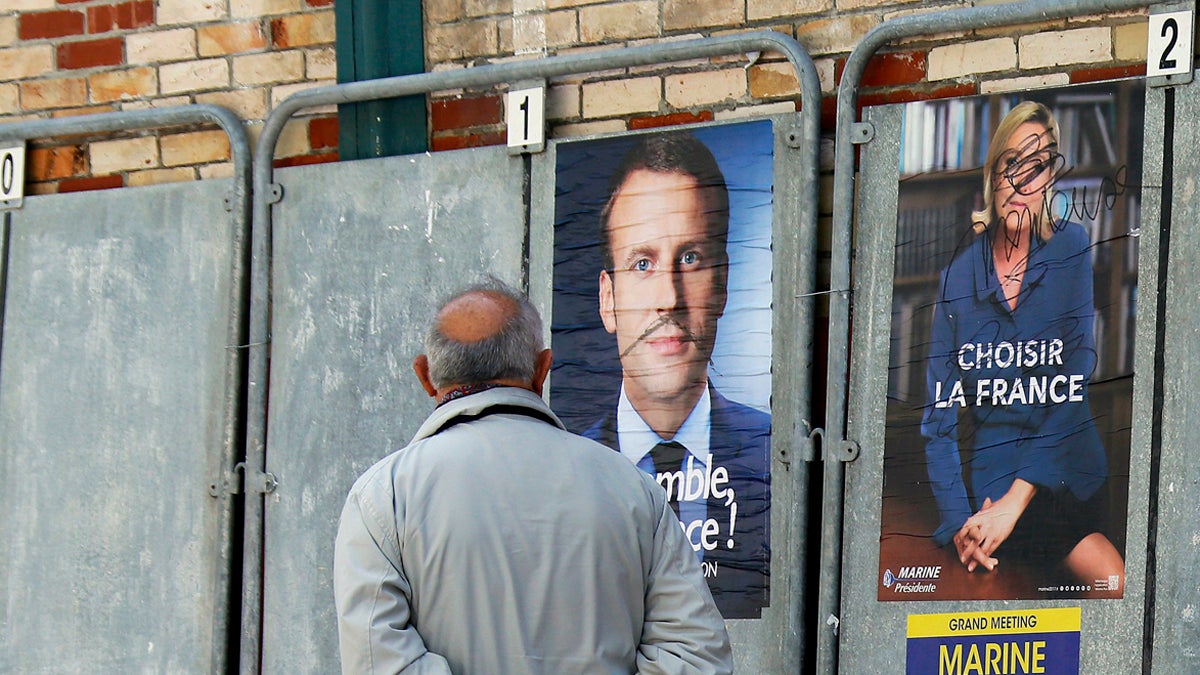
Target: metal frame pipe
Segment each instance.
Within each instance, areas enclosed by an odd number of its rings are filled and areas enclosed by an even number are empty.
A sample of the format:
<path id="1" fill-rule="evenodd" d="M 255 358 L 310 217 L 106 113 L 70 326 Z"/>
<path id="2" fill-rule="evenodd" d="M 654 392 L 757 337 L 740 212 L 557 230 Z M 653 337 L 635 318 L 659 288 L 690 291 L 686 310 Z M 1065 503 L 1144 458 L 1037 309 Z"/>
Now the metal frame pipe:
<path id="1" fill-rule="evenodd" d="M 869 59 L 884 45 L 899 39 L 969 29 L 1020 24 L 1079 15 L 1144 8 L 1151 4 L 1141 0 L 1034 0 L 976 7 L 895 18 L 876 26 L 857 44 L 847 60 L 838 89 L 834 178 L 828 376 L 826 407 L 826 433 L 829 447 L 841 449 L 846 441 L 847 382 L 850 329 L 850 299 L 854 201 L 854 127 L 857 123 L 858 88 Z M 842 532 L 844 488 L 844 466 L 833 452 L 826 452 L 823 501 L 831 507 L 822 514 L 822 543 L 819 585 L 818 618 L 829 621 L 829 628 L 820 627 L 817 648 L 817 671 L 823 673 L 837 672 L 837 624 L 840 613 Z"/>
<path id="2" fill-rule="evenodd" d="M 421 94 L 442 90 L 487 86 L 708 57 L 751 52 L 773 51 L 784 54 L 798 75 L 801 125 L 806 143 L 797 170 L 804 178 L 801 198 L 812 205 L 812 216 L 800 223 L 802 241 L 815 242 L 821 84 L 808 52 L 791 37 L 771 31 L 755 32 L 485 66 L 438 73 L 425 73 L 320 87 L 299 92 L 283 100 L 270 114 L 256 145 L 254 164 L 254 193 L 252 235 L 250 350 L 247 401 L 246 479 L 249 486 L 252 472 L 260 476 L 266 469 L 266 433 L 271 255 L 272 202 L 273 165 L 276 143 L 287 121 L 297 112 L 305 108 Z M 262 495 L 247 495 L 246 510 L 241 666 L 243 673 L 258 673 L 262 634 L 264 503 Z M 799 607 L 789 615 L 790 627 L 798 636 L 801 617 Z M 796 447 L 792 456 L 803 456 L 803 448 Z"/>
<path id="3" fill-rule="evenodd" d="M 222 431 L 222 471 L 230 474 L 215 478 L 218 485 L 232 476 L 236 450 L 242 369 L 238 367 L 240 360 L 239 348 L 245 339 L 242 330 L 246 297 L 244 291 L 248 260 L 246 244 L 250 237 L 251 147 L 241 121 L 227 108 L 209 104 L 196 104 L 166 108 L 117 112 L 44 120 L 28 120 L 0 125 L 0 141 L 28 140 L 80 135 L 158 129 L 184 125 L 213 124 L 221 128 L 229 140 L 234 171 L 232 191 L 227 206 L 232 218 L 233 251 L 231 273 L 233 296 L 227 336 L 225 395 L 222 405 L 225 425 Z M 223 597 L 214 601 L 217 609 L 213 618 L 215 635 L 224 635 L 229 629 L 229 612 Z M 212 656 L 215 672 L 226 671 L 227 644 L 214 640 Z M 229 570 L 221 570 L 218 586 L 229 586 Z M 224 547 L 226 557 L 231 549 L 227 540 Z"/>
<path id="4" fill-rule="evenodd" d="M 252 162 L 249 141 L 239 119 L 229 110 L 220 106 L 208 104 L 196 104 L 165 108 L 116 112 L 42 120 L 27 120 L 0 125 L 0 141 L 31 139 L 137 130 L 145 130 L 196 124 L 215 124 L 225 132 L 231 145 L 231 158 L 234 168 L 234 201 L 246 205 L 244 216 L 249 214 L 250 182 Z"/>

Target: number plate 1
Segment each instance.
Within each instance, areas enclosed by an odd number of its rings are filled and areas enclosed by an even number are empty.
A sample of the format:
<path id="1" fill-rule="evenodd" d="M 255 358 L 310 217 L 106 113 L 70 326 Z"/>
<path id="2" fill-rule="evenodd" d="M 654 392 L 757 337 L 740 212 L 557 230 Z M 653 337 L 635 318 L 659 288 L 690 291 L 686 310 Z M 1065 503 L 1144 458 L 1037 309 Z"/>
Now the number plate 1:
<path id="1" fill-rule="evenodd" d="M 545 87 L 534 87 L 511 90 L 507 93 L 507 133 L 509 152 L 540 152 L 544 149 L 545 133 Z"/>
<path id="2" fill-rule="evenodd" d="M 0 147 L 0 209 L 9 209 L 18 208 L 22 205 L 24 193 L 25 145 L 21 144 L 5 147 Z"/>
<path id="3" fill-rule="evenodd" d="M 1148 24 L 1147 63 L 1147 77 L 1182 75 L 1192 73 L 1193 36 L 1193 10 L 1181 11 L 1150 15 Z"/>

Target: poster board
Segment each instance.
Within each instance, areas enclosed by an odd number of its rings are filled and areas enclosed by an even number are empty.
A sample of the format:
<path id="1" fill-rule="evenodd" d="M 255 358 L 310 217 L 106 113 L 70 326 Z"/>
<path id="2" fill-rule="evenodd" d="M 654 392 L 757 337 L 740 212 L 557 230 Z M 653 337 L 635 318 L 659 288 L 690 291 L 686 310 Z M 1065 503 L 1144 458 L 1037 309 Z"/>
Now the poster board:
<path id="1" fill-rule="evenodd" d="M 909 104 L 905 109 L 901 144 L 882 495 L 877 600 L 884 601 L 1122 598 L 1127 514 L 1141 176 L 1142 85 L 1131 81 Z M 1028 127 L 1011 126 L 989 165 L 989 147 L 1002 120 L 1026 100 L 1045 105 L 1059 132 L 1030 136 Z M 1034 501 L 1003 500 L 1021 480 L 1033 488 Z M 986 512 L 997 502 L 1012 516 Z M 987 551 L 975 559 L 972 540 Z"/>
<path id="2" fill-rule="evenodd" d="M 551 406 L 571 430 L 593 438 L 626 455 L 667 487 L 724 618 L 759 618 L 769 601 L 770 521 L 770 422 L 772 314 L 773 125 L 768 120 L 559 143 L 557 150 L 555 202 L 552 335 L 555 363 L 549 393 Z M 689 448 L 677 470 L 657 471 L 651 460 L 659 440 L 679 440 Z M 607 257 L 602 239 L 610 231 Z"/>

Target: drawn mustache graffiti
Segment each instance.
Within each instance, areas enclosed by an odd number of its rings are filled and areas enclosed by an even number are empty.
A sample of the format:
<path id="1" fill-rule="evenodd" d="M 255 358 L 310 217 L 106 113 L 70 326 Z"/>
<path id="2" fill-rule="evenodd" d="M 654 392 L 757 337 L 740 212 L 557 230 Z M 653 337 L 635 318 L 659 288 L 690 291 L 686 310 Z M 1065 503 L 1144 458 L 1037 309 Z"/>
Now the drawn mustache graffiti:
<path id="1" fill-rule="evenodd" d="M 620 355 L 623 358 L 642 342 L 652 337 L 658 331 L 666 326 L 673 326 L 679 329 L 683 334 L 683 340 L 689 342 L 698 343 L 699 340 L 692 331 L 678 321 L 671 314 L 667 313 L 660 315 L 658 319 L 645 329 Z"/>

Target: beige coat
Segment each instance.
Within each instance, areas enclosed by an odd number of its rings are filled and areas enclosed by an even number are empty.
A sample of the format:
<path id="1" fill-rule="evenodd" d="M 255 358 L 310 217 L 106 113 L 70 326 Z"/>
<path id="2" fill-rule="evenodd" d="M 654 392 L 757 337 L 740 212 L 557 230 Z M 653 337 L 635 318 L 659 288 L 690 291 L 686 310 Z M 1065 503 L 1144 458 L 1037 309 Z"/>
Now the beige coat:
<path id="1" fill-rule="evenodd" d="M 728 673 L 733 670 L 728 637 L 697 563 L 660 486 L 614 451 L 568 432 L 539 397 L 523 389 L 498 388 L 457 399 L 438 408 L 425 422 L 410 445 L 377 463 L 354 484 L 343 511 L 335 548 L 334 577 L 343 673 L 453 673 L 460 675 L 607 673 Z"/>

